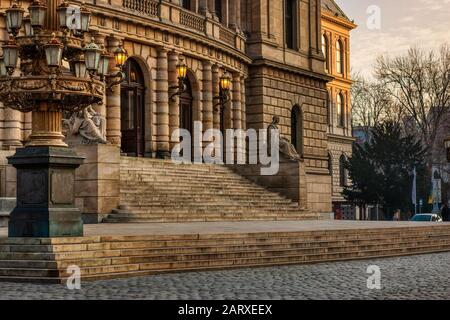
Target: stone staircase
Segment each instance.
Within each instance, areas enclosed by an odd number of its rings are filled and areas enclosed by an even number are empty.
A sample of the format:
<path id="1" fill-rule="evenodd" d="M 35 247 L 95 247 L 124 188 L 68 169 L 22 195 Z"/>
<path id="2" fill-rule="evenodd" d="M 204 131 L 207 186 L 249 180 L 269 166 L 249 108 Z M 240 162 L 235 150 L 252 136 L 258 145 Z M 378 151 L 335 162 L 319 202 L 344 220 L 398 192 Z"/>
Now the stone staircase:
<path id="1" fill-rule="evenodd" d="M 450 224 L 426 227 L 389 228 L 279 232 L 212 234 L 190 234 L 137 236 L 92 236 L 81 238 L 28 239 L 22 238 L 0 239 L 0 281 L 62 283 L 68 278 L 67 267 L 73 265 L 80 266 L 82 281 L 147 275 L 171 272 L 177 272 L 297 264 L 304 264 L 397 256 L 450 251 Z"/>
<path id="2" fill-rule="evenodd" d="M 120 208 L 107 217 L 104 222 L 113 223 L 170 222 L 240 221 L 248 221 L 265 220 L 269 221 L 280 220 L 290 221 L 295 220 L 318 219 L 318 215 L 310 213 L 303 209 L 296 203 L 276 193 L 271 192 L 239 175 L 226 166 L 197 164 L 178 165 L 169 160 L 159 160 L 155 159 L 122 157 L 121 162 L 120 193 Z"/>

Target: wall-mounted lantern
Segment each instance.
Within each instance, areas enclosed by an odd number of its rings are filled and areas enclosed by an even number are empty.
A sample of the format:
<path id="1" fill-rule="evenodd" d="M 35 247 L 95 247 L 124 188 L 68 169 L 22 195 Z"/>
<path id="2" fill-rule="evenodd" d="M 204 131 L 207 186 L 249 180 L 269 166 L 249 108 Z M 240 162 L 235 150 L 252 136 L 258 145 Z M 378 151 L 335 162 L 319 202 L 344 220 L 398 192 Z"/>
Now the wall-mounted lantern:
<path id="1" fill-rule="evenodd" d="M 225 72 L 220 78 L 219 84 L 220 88 L 219 96 L 214 97 L 215 100 L 219 100 L 214 106 L 214 107 L 221 106 L 225 106 L 230 100 L 230 96 L 231 84 L 232 82 L 231 77 L 228 72 Z"/>
<path id="2" fill-rule="evenodd" d="M 187 70 L 188 68 L 184 61 L 185 60 L 181 57 L 180 56 L 179 62 L 176 67 L 178 81 L 178 85 L 170 87 L 170 90 L 175 90 L 177 91 L 172 94 L 171 93 L 170 99 L 173 103 L 175 101 L 175 97 L 180 95 L 186 92 L 187 88 L 186 84 L 187 76 Z"/>

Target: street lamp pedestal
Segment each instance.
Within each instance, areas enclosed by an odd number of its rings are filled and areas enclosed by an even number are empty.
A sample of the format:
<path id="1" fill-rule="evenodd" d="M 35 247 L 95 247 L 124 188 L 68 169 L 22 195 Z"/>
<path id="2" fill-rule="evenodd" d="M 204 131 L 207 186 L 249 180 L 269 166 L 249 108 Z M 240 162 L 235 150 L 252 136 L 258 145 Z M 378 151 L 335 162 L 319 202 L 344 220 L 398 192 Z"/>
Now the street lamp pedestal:
<path id="1" fill-rule="evenodd" d="M 17 170 L 17 206 L 11 213 L 10 217 L 8 235 L 10 237 L 72 237 L 83 236 L 83 225 L 80 210 L 75 207 L 74 187 L 75 177 L 75 171 L 83 162 L 84 158 L 80 157 L 72 150 L 66 147 L 44 146 L 30 146 L 17 150 L 15 155 L 7 159 Z"/>

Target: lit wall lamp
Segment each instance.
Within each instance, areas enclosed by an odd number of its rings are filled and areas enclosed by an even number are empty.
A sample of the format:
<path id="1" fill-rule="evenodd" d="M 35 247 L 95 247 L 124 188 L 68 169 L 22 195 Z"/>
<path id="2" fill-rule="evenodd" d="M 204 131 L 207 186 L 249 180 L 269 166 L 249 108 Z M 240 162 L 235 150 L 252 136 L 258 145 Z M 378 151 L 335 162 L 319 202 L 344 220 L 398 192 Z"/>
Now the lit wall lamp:
<path id="1" fill-rule="evenodd" d="M 187 88 L 186 84 L 187 76 L 187 66 L 184 61 L 184 60 L 181 56 L 179 62 L 176 67 L 178 80 L 178 84 L 179 85 L 170 87 L 170 90 L 176 90 L 176 92 L 172 93 L 170 97 L 170 101 L 175 102 L 175 97 L 180 95 L 186 92 Z"/>
<path id="2" fill-rule="evenodd" d="M 118 48 L 114 52 L 114 58 L 116 66 L 119 69 L 116 73 L 105 75 L 107 78 L 107 88 L 111 90 L 113 86 L 120 84 L 125 79 L 125 75 L 122 70 L 125 63 L 128 58 L 128 54 L 126 50 L 122 47 L 121 43 Z M 100 61 L 101 67 L 99 68 L 109 68 L 109 55 L 104 51 L 102 57 L 101 55 L 101 63 Z M 108 61 L 103 60 L 102 59 L 107 59 Z M 108 64 L 106 67 L 106 62 Z"/>
<path id="3" fill-rule="evenodd" d="M 220 91 L 219 96 L 214 97 L 214 100 L 219 100 L 214 106 L 214 107 L 221 106 L 225 106 L 230 100 L 231 81 L 231 77 L 228 72 L 225 72 L 220 79 L 219 85 L 220 87 Z"/>

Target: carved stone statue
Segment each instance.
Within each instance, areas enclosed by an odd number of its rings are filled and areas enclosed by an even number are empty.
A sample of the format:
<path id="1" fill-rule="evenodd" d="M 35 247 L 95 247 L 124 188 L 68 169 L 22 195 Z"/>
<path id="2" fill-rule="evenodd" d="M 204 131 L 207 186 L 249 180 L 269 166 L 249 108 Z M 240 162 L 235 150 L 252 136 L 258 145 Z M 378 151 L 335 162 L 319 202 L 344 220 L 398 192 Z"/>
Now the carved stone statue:
<path id="1" fill-rule="evenodd" d="M 289 159 L 298 161 L 302 160 L 300 155 L 297 152 L 295 148 L 288 140 L 283 137 L 279 136 L 279 149 L 280 153 Z M 278 116 L 274 116 L 271 124 L 268 126 L 267 131 L 267 138 L 268 150 L 270 153 L 271 147 L 271 131 L 273 130 L 277 130 L 279 131 L 278 125 L 280 120 Z"/>
<path id="2" fill-rule="evenodd" d="M 108 143 L 106 139 L 106 119 L 92 108 L 92 106 L 90 106 L 79 112 L 74 112 L 69 119 L 63 120 L 67 130 L 67 135 L 70 141 L 71 139 L 70 135 L 81 138 L 81 144 L 93 144 L 97 143 L 106 144 Z"/>

